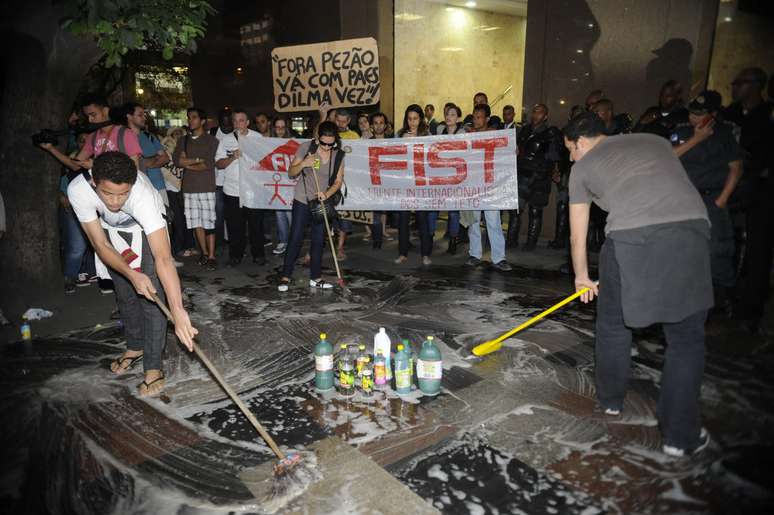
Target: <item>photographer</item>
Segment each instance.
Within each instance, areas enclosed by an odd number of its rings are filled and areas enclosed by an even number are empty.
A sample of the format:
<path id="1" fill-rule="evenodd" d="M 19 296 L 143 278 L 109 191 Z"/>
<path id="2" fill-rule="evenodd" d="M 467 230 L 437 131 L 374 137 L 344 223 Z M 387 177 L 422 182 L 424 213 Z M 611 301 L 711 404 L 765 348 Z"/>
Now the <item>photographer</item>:
<path id="1" fill-rule="evenodd" d="M 315 220 L 312 211 L 313 204 L 319 202 L 319 208 L 325 208 L 324 202 L 336 194 L 343 184 L 344 170 L 338 129 L 333 122 L 325 121 L 318 126 L 318 135 L 315 140 L 300 146 L 288 172 L 290 178 L 302 177 L 295 186 L 292 213 L 292 219 L 288 249 L 285 255 L 282 276 L 279 281 L 278 290 L 284 292 L 288 290 L 294 266 L 300 252 L 306 227 L 311 224 L 311 239 L 310 287 L 329 290 L 333 285 L 321 279 L 321 263 L 324 240 L 324 222 Z M 320 190 L 318 194 L 318 183 Z"/>
<path id="2" fill-rule="evenodd" d="M 94 158 L 107 151 L 118 151 L 129 156 L 139 170 L 139 161 L 142 151 L 136 134 L 127 128 L 112 122 L 110 116 L 110 109 L 104 98 L 96 95 L 89 95 L 82 100 L 82 109 L 90 124 L 103 126 L 89 135 L 75 158 L 71 158 L 60 151 L 51 143 L 41 143 L 40 147 L 47 151 L 65 166 L 71 170 L 76 171 L 80 169 L 91 169 Z"/>

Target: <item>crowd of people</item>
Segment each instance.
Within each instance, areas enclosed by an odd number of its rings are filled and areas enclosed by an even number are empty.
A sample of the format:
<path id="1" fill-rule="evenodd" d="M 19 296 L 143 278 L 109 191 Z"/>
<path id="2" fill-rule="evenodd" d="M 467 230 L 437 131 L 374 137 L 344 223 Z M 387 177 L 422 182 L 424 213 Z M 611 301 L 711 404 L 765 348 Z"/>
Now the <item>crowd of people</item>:
<path id="1" fill-rule="evenodd" d="M 453 103 L 446 103 L 438 120 L 434 105 L 411 104 L 395 124 L 382 112 L 351 114 L 348 109 L 322 107 L 300 135 L 292 129 L 290 119 L 283 115 L 251 114 L 238 108 L 222 110 L 214 120 L 198 107 L 187 109 L 187 126 L 159 131 L 142 105 L 133 102 L 113 110 L 97 95 L 85 98 L 69 119 L 73 128 L 83 118 L 101 127 L 93 134 L 72 135 L 64 152 L 49 144 L 42 145 L 68 170 L 62 177 L 61 220 L 66 293 L 97 281 L 93 255 L 65 194 L 68 183 L 91 166 L 93 158 L 109 150 L 123 152 L 146 174 L 165 202 L 174 257 L 197 257 L 200 265 L 212 271 L 219 266 L 218 249 L 227 248 L 227 265 L 239 266 L 248 250 L 254 264 L 265 265 L 267 248 L 275 255 L 284 255 L 285 280 L 292 271 L 296 257 L 312 269 L 312 283 L 330 287 L 319 277 L 317 237 L 307 253 L 301 252 L 307 225 L 317 232 L 311 216 L 298 213 L 295 204 L 319 199 L 306 179 L 297 183 L 293 209 L 271 211 L 240 206 L 239 175 L 239 138 L 298 137 L 315 138 L 316 156 L 328 162 L 325 145 L 320 141 L 319 126 L 335 127 L 334 155 L 341 139 L 373 139 L 415 137 L 504 129 L 515 129 L 518 149 L 519 209 L 511 211 L 373 212 L 373 223 L 364 227 L 363 239 L 378 251 L 386 240 L 398 239 L 396 264 L 408 263 L 414 230 L 422 265 L 431 266 L 438 220 L 445 216 L 446 253 L 453 255 L 467 243 L 466 266 L 480 266 L 483 253 L 481 222 L 483 216 L 493 269 L 509 271 L 506 248 L 534 251 L 543 232 L 543 213 L 554 189 L 555 227 L 548 248 L 567 249 L 570 233 L 568 184 L 573 164 L 559 128 L 551 122 L 549 107 L 539 103 L 526 112 L 524 123 L 516 123 L 514 106 L 503 106 L 500 117 L 493 114 L 486 93 L 475 93 L 469 115 Z M 712 224 L 712 272 L 717 310 L 758 320 L 768 291 L 761 279 L 771 259 L 764 188 L 757 187 L 771 165 L 765 142 L 771 133 L 771 101 L 763 100 L 767 75 L 757 68 L 743 70 L 734 82 L 732 102 L 725 109 L 718 93 L 708 90 L 686 103 L 681 85 L 673 80 L 663 84 L 656 103 L 635 120 L 626 113 L 616 113 L 613 101 L 600 90 L 590 91 L 584 104 L 570 108 L 570 119 L 591 111 L 603 122 L 604 134 L 651 133 L 669 140 L 693 183 L 702 196 Z M 606 238 L 606 211 L 592 202 L 587 237 L 588 249 L 599 253 Z M 337 259 L 346 260 L 346 241 L 353 231 L 353 223 L 332 217 Z M 294 161 L 291 176 L 312 174 L 307 157 L 299 153 Z M 338 169 L 319 179 L 343 182 L 344 160 Z M 99 281 L 103 293 L 113 291 L 108 281 Z M 526 218 L 525 241 L 521 242 L 522 218 Z"/>

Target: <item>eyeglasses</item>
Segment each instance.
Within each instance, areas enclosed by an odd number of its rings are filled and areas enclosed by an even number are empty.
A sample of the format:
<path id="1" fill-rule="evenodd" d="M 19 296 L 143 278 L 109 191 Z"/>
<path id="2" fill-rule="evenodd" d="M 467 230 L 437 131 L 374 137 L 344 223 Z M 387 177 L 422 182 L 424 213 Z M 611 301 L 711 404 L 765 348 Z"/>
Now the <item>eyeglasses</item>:
<path id="1" fill-rule="evenodd" d="M 320 141 L 319 143 L 319 147 L 320 146 L 328 148 L 331 148 L 335 146 L 335 141 L 330 143 L 328 143 Z"/>

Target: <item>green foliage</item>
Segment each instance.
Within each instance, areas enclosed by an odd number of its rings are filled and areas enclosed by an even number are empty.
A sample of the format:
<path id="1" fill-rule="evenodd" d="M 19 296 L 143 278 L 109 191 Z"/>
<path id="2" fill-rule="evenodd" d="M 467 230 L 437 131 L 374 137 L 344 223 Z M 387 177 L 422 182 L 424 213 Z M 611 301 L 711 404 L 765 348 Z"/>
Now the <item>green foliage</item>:
<path id="1" fill-rule="evenodd" d="M 192 53 L 196 51 L 196 40 L 204 35 L 207 16 L 215 12 L 208 2 L 203 0 L 67 0 L 71 8 L 71 16 L 65 20 L 64 26 L 75 35 L 94 38 L 99 47 L 105 52 L 105 67 L 119 66 L 124 55 L 131 50 L 153 50 L 160 51 L 165 59 L 170 60 L 176 51 Z"/>

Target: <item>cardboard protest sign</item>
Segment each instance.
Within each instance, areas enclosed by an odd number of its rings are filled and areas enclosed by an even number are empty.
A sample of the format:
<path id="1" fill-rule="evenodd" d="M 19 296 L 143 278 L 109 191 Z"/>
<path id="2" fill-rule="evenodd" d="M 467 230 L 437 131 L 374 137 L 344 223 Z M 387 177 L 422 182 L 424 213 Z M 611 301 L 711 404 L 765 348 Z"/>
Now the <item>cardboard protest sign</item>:
<path id="1" fill-rule="evenodd" d="M 337 214 L 340 220 L 347 220 L 356 223 L 368 224 L 369 225 L 373 223 L 373 211 L 357 211 L 337 210 Z"/>
<path id="2" fill-rule="evenodd" d="M 333 107 L 366 106 L 376 104 L 380 97 L 380 77 L 378 51 L 376 40 L 371 37 L 316 44 L 278 47 L 272 51 L 272 64 L 275 107 L 276 112 L 288 112 L 317 110 L 320 104 L 326 103 Z"/>

